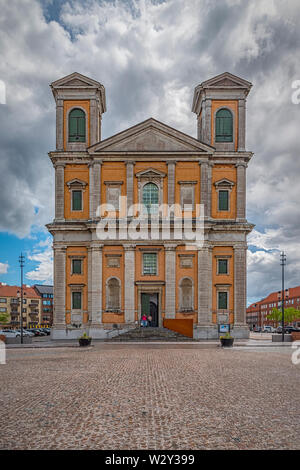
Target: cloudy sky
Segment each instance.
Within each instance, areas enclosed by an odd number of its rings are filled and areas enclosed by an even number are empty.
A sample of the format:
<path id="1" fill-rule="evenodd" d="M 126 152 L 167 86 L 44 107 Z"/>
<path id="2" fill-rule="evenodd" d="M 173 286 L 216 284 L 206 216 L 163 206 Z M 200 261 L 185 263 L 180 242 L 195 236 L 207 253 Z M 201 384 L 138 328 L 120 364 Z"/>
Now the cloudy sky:
<path id="1" fill-rule="evenodd" d="M 250 81 L 254 84 L 247 103 L 247 147 L 255 153 L 248 169 L 248 220 L 257 225 L 249 238 L 248 269 L 248 302 L 264 297 L 270 291 L 280 289 L 279 251 L 285 249 L 288 258 L 286 286 L 300 285 L 299 229 L 300 225 L 300 167 L 299 142 L 300 106 L 295 82 L 300 79 L 299 46 L 300 2 L 296 0 L 132 0 L 124 1 L 78 0 L 0 0 L 0 192 L 0 282 L 18 283 L 18 255 L 22 249 L 26 256 L 26 283 L 52 282 L 51 242 L 44 225 L 54 217 L 54 173 L 47 154 L 55 145 L 55 107 L 48 83 L 76 71 L 100 81 L 106 88 L 108 111 L 103 117 L 103 139 L 149 117 L 158 119 L 196 137 L 196 117 L 191 111 L 193 91 L 196 84 L 227 70 Z"/>

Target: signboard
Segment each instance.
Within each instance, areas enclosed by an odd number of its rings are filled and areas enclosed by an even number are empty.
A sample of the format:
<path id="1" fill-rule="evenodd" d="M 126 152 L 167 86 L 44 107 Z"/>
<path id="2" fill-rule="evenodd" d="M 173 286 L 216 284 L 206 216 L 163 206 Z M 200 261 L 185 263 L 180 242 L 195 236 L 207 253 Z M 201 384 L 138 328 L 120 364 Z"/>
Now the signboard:
<path id="1" fill-rule="evenodd" d="M 230 324 L 219 324 L 219 333 L 229 333 L 230 331 Z"/>

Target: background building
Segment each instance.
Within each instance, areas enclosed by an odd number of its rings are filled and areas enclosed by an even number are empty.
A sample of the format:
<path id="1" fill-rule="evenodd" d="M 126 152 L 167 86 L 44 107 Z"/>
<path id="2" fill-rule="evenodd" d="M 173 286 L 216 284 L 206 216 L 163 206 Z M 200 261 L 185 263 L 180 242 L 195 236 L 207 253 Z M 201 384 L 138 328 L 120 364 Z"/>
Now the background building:
<path id="1" fill-rule="evenodd" d="M 20 326 L 21 298 L 21 287 L 17 286 L 9 286 L 3 283 L 0 283 L 0 313 L 7 313 L 9 316 L 9 322 L 1 325 L 6 327 L 19 328 Z M 36 292 L 34 288 L 27 285 L 23 285 L 23 327 L 35 327 L 41 325 L 41 308 L 42 304 L 40 295 Z"/>
<path id="2" fill-rule="evenodd" d="M 103 84 L 77 73 L 52 82 L 51 87 L 56 103 L 56 150 L 49 154 L 55 170 L 55 219 L 47 227 L 53 236 L 54 258 L 54 319 L 53 338 L 76 338 L 84 329 L 94 338 L 106 337 L 106 330 L 117 324 L 125 331 L 139 324 L 141 313 L 152 314 L 154 326 L 162 326 L 164 319 L 193 319 L 195 338 L 217 338 L 219 323 L 230 324 L 234 337 L 248 337 L 249 329 L 246 323 L 246 267 L 247 235 L 254 227 L 246 221 L 246 169 L 252 155 L 245 147 L 246 98 L 252 85 L 247 81 L 226 72 L 195 87 L 192 109 L 197 118 L 197 138 L 191 137 L 152 118 L 101 141 L 101 120 L 106 108 L 105 90 Z M 97 226 L 114 210 L 127 228 L 141 216 L 139 209 L 128 212 L 132 205 L 142 203 L 145 207 L 144 219 L 156 213 L 158 206 L 163 203 L 170 209 L 175 204 L 187 208 L 192 229 L 196 228 L 196 206 L 202 203 L 204 210 L 204 241 L 202 245 L 194 244 L 187 249 L 186 243 L 177 236 L 174 221 L 168 238 L 163 233 L 164 213 L 158 220 L 158 236 L 147 240 L 141 238 L 137 232 L 135 237 L 123 236 L 122 227 L 117 224 L 115 240 L 97 237 Z M 120 205 L 120 196 L 127 196 L 126 207 Z M 98 209 L 103 202 L 111 206 L 107 211 Z M 146 231 L 151 232 L 147 221 Z"/>
<path id="3" fill-rule="evenodd" d="M 246 313 L 247 324 L 251 327 L 262 327 L 265 325 L 277 326 L 276 322 L 271 320 L 266 317 L 272 313 L 273 308 L 281 309 L 282 305 L 282 291 L 276 291 L 271 293 L 265 298 L 259 301 L 252 304 L 247 308 Z M 296 326 L 300 326 L 300 286 L 297 287 L 285 289 L 284 297 L 284 308 L 292 307 L 299 310 L 299 318 L 292 323 Z"/>
<path id="4" fill-rule="evenodd" d="M 43 325 L 52 326 L 53 320 L 53 286 L 49 285 L 40 285 L 36 284 L 33 286 L 35 290 L 41 298 L 41 321 Z"/>

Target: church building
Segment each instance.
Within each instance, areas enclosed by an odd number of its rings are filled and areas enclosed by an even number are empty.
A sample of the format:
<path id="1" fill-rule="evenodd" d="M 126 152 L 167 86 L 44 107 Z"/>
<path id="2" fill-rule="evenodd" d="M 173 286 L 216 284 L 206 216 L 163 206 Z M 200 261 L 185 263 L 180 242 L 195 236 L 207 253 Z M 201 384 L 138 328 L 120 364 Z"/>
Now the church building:
<path id="1" fill-rule="evenodd" d="M 252 85 L 247 81 L 229 73 L 224 73 L 201 83 L 195 88 L 192 109 L 196 115 L 197 139 L 154 119 L 150 118 L 103 140 L 101 136 L 101 121 L 106 109 L 105 89 L 102 84 L 77 72 L 51 83 L 51 87 L 56 105 L 56 149 L 49 153 L 55 172 L 55 219 L 46 226 L 53 236 L 54 262 L 54 286 L 53 339 L 76 338 L 85 332 L 94 338 L 106 338 L 111 330 L 125 332 L 140 325 L 142 314 L 151 315 L 153 327 L 162 327 L 167 320 L 192 320 L 194 339 L 218 339 L 221 325 L 230 325 L 230 332 L 236 338 L 247 338 L 250 332 L 246 322 L 246 267 L 247 235 L 254 227 L 246 220 L 246 168 L 253 154 L 245 148 L 246 99 Z M 182 235 L 183 222 L 189 227 L 196 238 L 191 240 Z"/>

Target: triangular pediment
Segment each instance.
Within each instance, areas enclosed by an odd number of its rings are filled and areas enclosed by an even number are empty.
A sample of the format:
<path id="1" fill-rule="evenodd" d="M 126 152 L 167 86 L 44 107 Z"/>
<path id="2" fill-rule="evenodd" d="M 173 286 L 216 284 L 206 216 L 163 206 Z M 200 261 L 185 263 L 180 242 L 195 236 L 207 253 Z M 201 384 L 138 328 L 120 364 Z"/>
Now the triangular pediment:
<path id="1" fill-rule="evenodd" d="M 136 176 L 138 178 L 152 178 L 157 177 L 162 178 L 166 176 L 166 173 L 160 171 L 150 167 L 146 170 L 141 171 L 136 173 L 135 177 Z"/>
<path id="2" fill-rule="evenodd" d="M 225 72 L 208 80 L 202 83 L 201 86 L 204 88 L 244 88 L 249 90 L 252 86 L 250 82 L 232 74 L 228 72 Z"/>
<path id="3" fill-rule="evenodd" d="M 135 152 L 139 153 L 148 152 L 159 152 L 163 153 L 170 152 L 188 152 L 213 153 L 215 148 L 203 143 L 192 137 L 166 125 L 150 117 L 150 119 L 117 134 L 89 148 L 89 153 L 108 152 Z"/>
<path id="4" fill-rule="evenodd" d="M 67 182 L 66 183 L 69 188 L 80 187 L 84 187 L 88 184 L 86 182 L 81 180 L 77 178 L 75 178 Z"/>
<path id="5" fill-rule="evenodd" d="M 51 87 L 54 88 L 78 88 L 97 87 L 102 87 L 102 85 L 98 82 L 77 72 L 75 72 L 51 83 Z"/>
<path id="6" fill-rule="evenodd" d="M 217 187 L 230 187 L 230 188 L 236 184 L 232 181 L 226 178 L 224 178 L 222 179 L 217 181 L 213 184 Z"/>

